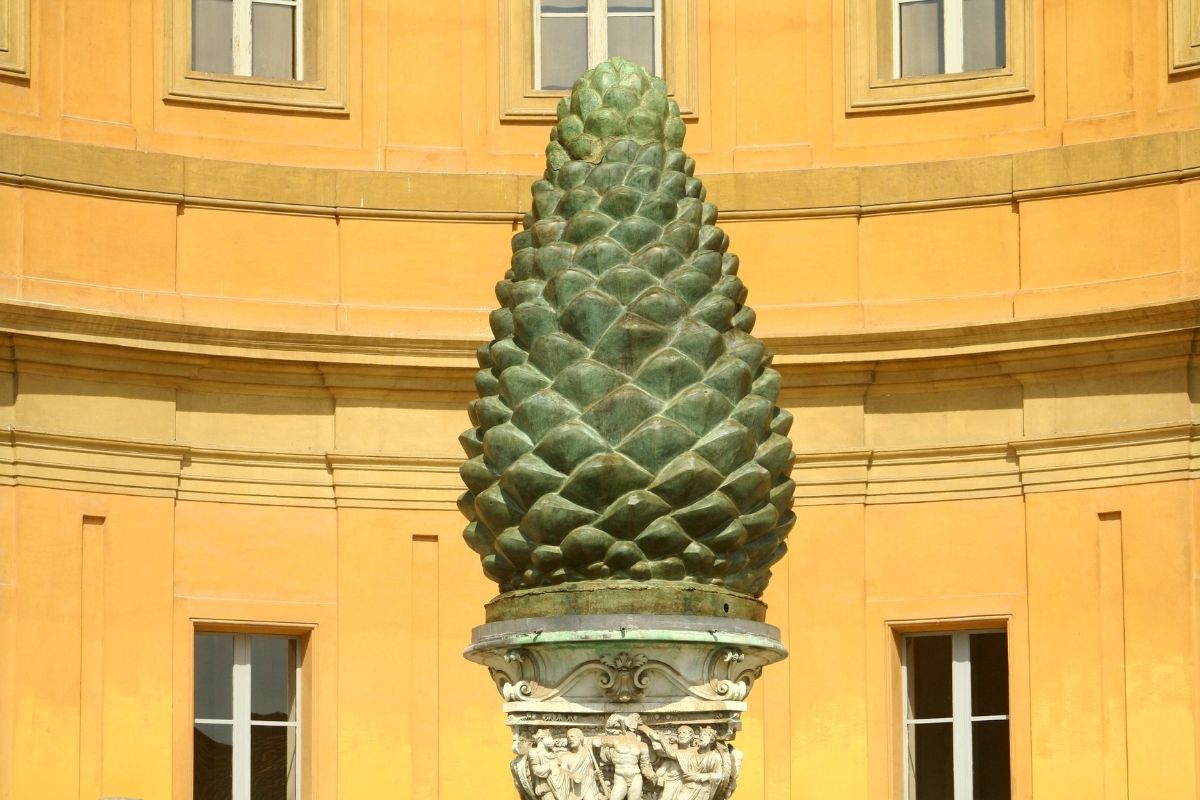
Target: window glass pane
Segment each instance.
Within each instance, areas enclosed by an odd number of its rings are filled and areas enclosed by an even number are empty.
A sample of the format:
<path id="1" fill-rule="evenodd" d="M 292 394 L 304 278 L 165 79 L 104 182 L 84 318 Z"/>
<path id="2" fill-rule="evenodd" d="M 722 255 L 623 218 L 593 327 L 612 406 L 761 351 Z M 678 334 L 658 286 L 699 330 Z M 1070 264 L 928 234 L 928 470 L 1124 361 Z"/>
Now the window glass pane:
<path id="1" fill-rule="evenodd" d="M 232 725 L 196 724 L 194 732 L 193 767 L 193 800 L 232 800 Z"/>
<path id="2" fill-rule="evenodd" d="M 294 28 L 295 8 L 291 6 L 260 3 L 253 3 L 251 23 L 252 29 L 252 75 L 260 77 L 279 79 L 292 79 L 294 75 L 294 55 L 295 35 Z"/>
<path id="3" fill-rule="evenodd" d="M 233 0 L 193 0 L 192 68 L 197 71 L 232 74 L 233 70 L 232 18 Z"/>
<path id="4" fill-rule="evenodd" d="M 608 21 L 608 31 L 609 35 L 608 56 L 622 56 L 644 67 L 654 74 L 655 69 L 654 18 L 649 16 L 637 17 L 610 17 Z"/>
<path id="5" fill-rule="evenodd" d="M 1009 800 L 1011 796 L 1009 766 L 1009 735 L 1008 720 L 972 722 L 973 770 L 974 800 Z"/>
<path id="6" fill-rule="evenodd" d="M 194 710 L 196 719 L 209 719 L 232 720 L 233 635 L 202 633 L 195 636 L 194 651 Z"/>
<path id="7" fill-rule="evenodd" d="M 972 705 L 971 712 L 973 716 L 1003 715 L 1008 713 L 1008 673 L 1006 632 L 970 634 L 971 685 Z"/>
<path id="8" fill-rule="evenodd" d="M 1005 66 L 1005 34 L 1004 11 L 1005 0 L 963 0 L 964 49 L 963 54 L 965 71 L 991 69 Z"/>
<path id="9" fill-rule="evenodd" d="M 901 77 L 941 74 L 944 70 L 941 0 L 920 0 L 916 2 L 904 2 L 899 5 L 900 27 L 900 55 Z"/>
<path id="10" fill-rule="evenodd" d="M 554 18 L 542 17 L 540 27 L 541 89 L 569 89 L 587 68 L 587 18 Z"/>
<path id="11" fill-rule="evenodd" d="M 609 13 L 638 12 L 654 12 L 654 0 L 609 0 L 608 7 Z"/>
<path id="12" fill-rule="evenodd" d="M 907 667 L 908 673 L 910 714 L 913 719 L 947 718 L 952 716 L 952 652 L 950 635 L 915 636 L 908 639 Z"/>
<path id="13" fill-rule="evenodd" d="M 542 13 L 587 13 L 587 0 L 542 0 L 540 8 Z"/>
<path id="14" fill-rule="evenodd" d="M 954 800 L 952 723 L 946 723 L 909 725 L 909 771 L 913 783 L 911 797 L 915 800 Z"/>
<path id="15" fill-rule="evenodd" d="M 295 692 L 296 640 L 284 637 L 254 636 L 251 640 L 251 719 L 261 721 L 287 721 L 295 719 L 294 706 Z"/>
<path id="16" fill-rule="evenodd" d="M 295 800 L 296 758 L 297 754 L 295 729 L 289 726 L 267 726 L 253 725 L 251 729 L 251 750 L 250 757 L 251 779 L 251 800 Z"/>

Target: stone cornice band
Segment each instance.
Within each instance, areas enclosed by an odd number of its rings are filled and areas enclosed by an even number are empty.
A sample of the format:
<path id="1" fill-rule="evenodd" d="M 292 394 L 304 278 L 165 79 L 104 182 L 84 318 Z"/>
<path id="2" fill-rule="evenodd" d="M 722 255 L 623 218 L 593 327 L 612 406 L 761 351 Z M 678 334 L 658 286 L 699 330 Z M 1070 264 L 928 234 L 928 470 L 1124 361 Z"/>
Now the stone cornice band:
<path id="1" fill-rule="evenodd" d="M 0 134 L 0 184 L 142 201 L 264 212 L 360 218 L 517 223 L 529 205 L 529 175 L 408 173 L 293 167 L 220 161 Z M 871 215 L 992 205 L 1193 180 L 1200 175 L 1200 130 L 1154 134 L 1005 155 L 867 167 L 830 167 L 791 171 L 718 174 L 704 177 L 711 194 L 721 199 L 721 216 L 725 221 Z"/>
<path id="2" fill-rule="evenodd" d="M 1179 399 L 1148 423 L 1129 425 L 1114 417 L 1100 429 L 1056 435 L 997 436 L 997 428 L 980 433 L 984 441 L 911 447 L 847 447 L 804 451 L 804 422 L 796 426 L 802 448 L 794 471 L 798 504 L 889 503 L 994 496 L 1200 477 L 1200 422 L 1191 411 L 1186 386 L 1200 371 L 1200 299 L 1165 304 L 1076 315 L 947 328 L 767 339 L 784 379 L 782 404 L 863 402 L 874 393 L 943 393 L 991 387 L 1042 396 L 1040 385 L 1093 379 L 1124 381 L 1134 375 L 1165 376 Z M 6 302 L 0 304 L 0 373 L 52 376 L 106 383 L 156 385 L 192 391 L 329 398 L 385 396 L 461 404 L 471 391 L 474 342 L 228 329 Z M 150 441 L 24 426 L 18 420 L 0 430 L 0 484 L 41 486 L 208 501 L 331 507 L 383 507 L 451 509 L 460 490 L 457 453 L 413 456 L 336 450 L 277 452 L 166 441 Z"/>

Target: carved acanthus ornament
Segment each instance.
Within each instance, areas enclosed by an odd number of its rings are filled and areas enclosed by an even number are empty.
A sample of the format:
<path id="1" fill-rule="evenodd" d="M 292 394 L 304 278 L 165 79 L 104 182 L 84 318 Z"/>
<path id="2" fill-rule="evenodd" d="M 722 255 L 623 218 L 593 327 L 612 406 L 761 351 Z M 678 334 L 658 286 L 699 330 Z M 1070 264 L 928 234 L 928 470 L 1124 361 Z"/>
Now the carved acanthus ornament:
<path id="1" fill-rule="evenodd" d="M 649 677 L 646 673 L 648 660 L 644 655 L 633 655 L 623 652 L 612 656 L 603 656 L 597 661 L 602 670 L 598 678 L 598 682 L 608 698 L 615 702 L 626 703 L 641 699 L 649 683 Z"/>

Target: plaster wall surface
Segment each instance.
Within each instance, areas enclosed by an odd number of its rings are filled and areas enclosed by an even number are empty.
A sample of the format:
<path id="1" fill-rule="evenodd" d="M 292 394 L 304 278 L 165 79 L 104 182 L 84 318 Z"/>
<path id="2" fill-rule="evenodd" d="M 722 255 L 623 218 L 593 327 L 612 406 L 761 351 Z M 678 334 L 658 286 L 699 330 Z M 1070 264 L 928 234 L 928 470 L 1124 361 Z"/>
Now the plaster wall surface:
<path id="1" fill-rule="evenodd" d="M 491 686 L 458 652 L 489 591 L 455 532 L 453 513 L 358 509 L 319 512 L 11 487 L 4 490 L 18 524 L 7 531 L 2 626 L 8 645 L 0 665 L 5 796 L 188 796 L 191 618 L 315 624 L 311 769 L 313 796 L 357 796 L 390 792 L 405 796 L 474 797 L 480 785 L 505 786 L 507 737 Z M 1074 493 L 913 505 L 825 506 L 802 509 L 792 557 L 780 570 L 767 598 L 793 655 L 786 665 L 766 672 L 739 739 L 749 754 L 740 790 L 747 797 L 887 797 L 893 786 L 895 650 L 888 621 L 976 616 L 1008 619 L 1015 797 L 1127 791 L 1130 796 L 1189 797 L 1195 793 L 1194 483 L 1181 481 Z M 1097 513 L 1121 514 L 1116 548 L 1109 545 Z"/>
<path id="2" fill-rule="evenodd" d="M 0 800 L 190 797 L 192 640 L 195 624 L 303 625 L 309 631 L 306 798 L 478 798 L 481 786 L 507 787 L 508 736 L 488 677 L 459 655 L 493 590 L 460 537 L 458 462 L 474 360 L 543 151 L 548 125 L 501 119 L 499 3 L 346 3 L 349 77 L 346 114 L 290 113 L 163 100 L 164 6 L 162 1 L 32 2 L 30 79 L 0 79 Z M 1200 288 L 1200 78 L 1167 75 L 1168 4 L 1149 0 L 1033 2 L 1034 93 L 1028 98 L 882 114 L 846 113 L 845 3 L 816 0 L 696 0 L 697 98 L 685 145 L 721 214 L 795 420 L 798 526 L 765 598 L 793 656 L 763 675 L 738 741 L 748 753 L 738 798 L 901 798 L 896 630 L 908 623 L 981 618 L 1008 625 L 1013 797 L 1195 798 L 1200 738 L 1197 518 Z"/>
<path id="3" fill-rule="evenodd" d="M 475 0 L 434 8 L 344 0 L 349 74 L 346 113 L 289 115 L 213 109 L 186 102 L 164 103 L 163 59 L 168 35 L 164 1 L 108 0 L 101 5 L 50 0 L 31 5 L 32 52 L 29 82 L 7 81 L 0 87 L 0 116 L 5 130 L 26 135 L 207 158 L 337 168 L 457 173 L 532 173 L 540 171 L 544 135 L 539 126 L 502 121 L 499 86 L 500 42 L 504 36 L 499 3 Z M 1100 10 L 1090 2 L 1032 2 L 1034 95 L 1013 101 L 901 114 L 846 114 L 845 4 L 817 0 L 795 3 L 784 0 L 695 0 L 694 23 L 683 46 L 696 52 L 698 109 L 689 142 L 703 174 L 936 160 L 1000 154 L 1200 126 L 1200 93 L 1194 81 L 1168 78 L 1168 4 L 1149 0 L 1111 0 Z"/>

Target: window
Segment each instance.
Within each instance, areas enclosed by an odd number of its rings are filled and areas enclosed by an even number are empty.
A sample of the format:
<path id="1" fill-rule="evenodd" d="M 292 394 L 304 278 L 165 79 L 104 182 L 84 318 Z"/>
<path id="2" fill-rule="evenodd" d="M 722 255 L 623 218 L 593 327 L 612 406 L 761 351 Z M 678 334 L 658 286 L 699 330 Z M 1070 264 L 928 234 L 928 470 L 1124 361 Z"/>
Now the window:
<path id="1" fill-rule="evenodd" d="M 194 673 L 193 800 L 297 800 L 301 798 L 302 727 L 301 718 L 303 638 L 293 636 L 218 632 L 195 633 Z"/>
<path id="2" fill-rule="evenodd" d="M 610 56 L 619 55 L 641 64 L 655 74 L 664 77 L 684 116 L 695 116 L 695 88 L 697 80 L 695 0 L 501 0 L 502 117 L 518 119 L 554 119 L 558 99 L 568 94 L 573 83 L 583 72 Z"/>
<path id="3" fill-rule="evenodd" d="M 29 0 L 0 0 L 0 74 L 24 78 L 29 76 Z"/>
<path id="4" fill-rule="evenodd" d="M 900 638 L 903 721 L 904 787 L 906 800 L 1006 800 L 1010 799 L 1009 712 L 1007 633 L 1003 630 L 910 633 Z"/>
<path id="5" fill-rule="evenodd" d="M 611 56 L 622 56 L 643 66 L 654 75 L 662 76 L 662 0 L 534 0 L 534 78 L 537 89 L 569 90 L 580 74 Z"/>
<path id="6" fill-rule="evenodd" d="M 1005 66 L 1005 4 L 1003 0 L 893 0 L 893 54 L 892 77 L 900 78 L 995 69 Z"/>
<path id="7" fill-rule="evenodd" d="M 254 106 L 282 106 L 318 112 L 342 112 L 345 108 L 347 68 L 346 0 L 167 0 L 167 97 L 176 100 Z"/>
<path id="8" fill-rule="evenodd" d="M 303 29 L 304 0 L 193 0 L 192 67 L 195 71 L 290 80 L 303 80 L 304 43 Z"/>
<path id="9" fill-rule="evenodd" d="M 1028 22 L 1031 17 L 1031 0 L 847 0 L 848 104 L 849 111 L 893 108 L 913 104 L 939 104 L 975 102 L 996 97 L 1024 96 L 1032 93 L 1030 62 L 1032 37 Z"/>

